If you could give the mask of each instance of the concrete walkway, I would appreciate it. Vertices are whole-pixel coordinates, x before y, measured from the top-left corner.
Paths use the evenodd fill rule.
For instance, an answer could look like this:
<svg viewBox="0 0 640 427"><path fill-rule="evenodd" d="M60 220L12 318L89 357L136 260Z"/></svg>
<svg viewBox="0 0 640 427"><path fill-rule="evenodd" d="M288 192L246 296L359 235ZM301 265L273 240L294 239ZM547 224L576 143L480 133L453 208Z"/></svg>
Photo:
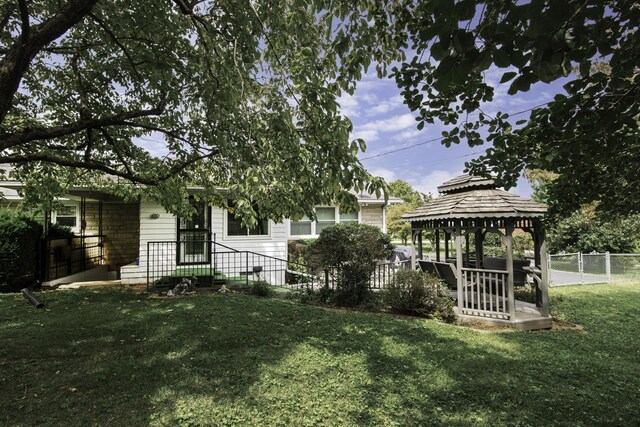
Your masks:
<svg viewBox="0 0 640 427"><path fill-rule="evenodd" d="M56 288L58 290L65 290L85 288L90 289L102 288L115 287L122 287L121 280L105 280L103 281L96 281L78 282L74 282L61 285Z"/></svg>
<svg viewBox="0 0 640 427"><path fill-rule="evenodd" d="M551 286L558 286L580 284L585 284L608 283L610 279L605 275L584 274L555 270L549 270L549 275Z"/></svg>

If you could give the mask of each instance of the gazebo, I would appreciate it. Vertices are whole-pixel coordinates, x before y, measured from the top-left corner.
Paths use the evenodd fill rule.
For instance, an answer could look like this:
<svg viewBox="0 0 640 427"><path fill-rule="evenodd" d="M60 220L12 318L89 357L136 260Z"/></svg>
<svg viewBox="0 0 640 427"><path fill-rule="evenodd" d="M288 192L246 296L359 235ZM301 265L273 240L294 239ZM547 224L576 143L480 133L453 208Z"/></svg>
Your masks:
<svg viewBox="0 0 640 427"><path fill-rule="evenodd" d="M401 218L411 223L413 241L418 244L418 257L423 270L439 276L449 285L457 299L456 315L461 323L480 321L507 325L524 330L551 328L552 322L548 307L548 282L547 259L544 227L541 220L547 210L546 206L497 188L492 179L467 175L462 175L443 184L437 190L442 194ZM513 233L517 228L532 235L534 246L534 261L514 260ZM505 258L485 257L483 243L487 233L497 233L506 248ZM423 230L433 230L435 234L435 260L423 260L422 235ZM535 291L535 303L528 303L516 300L513 286L530 283ZM455 241L455 258L450 257L450 239ZM444 260L441 259L441 245L444 241ZM470 246L472 235L474 257Z"/></svg>

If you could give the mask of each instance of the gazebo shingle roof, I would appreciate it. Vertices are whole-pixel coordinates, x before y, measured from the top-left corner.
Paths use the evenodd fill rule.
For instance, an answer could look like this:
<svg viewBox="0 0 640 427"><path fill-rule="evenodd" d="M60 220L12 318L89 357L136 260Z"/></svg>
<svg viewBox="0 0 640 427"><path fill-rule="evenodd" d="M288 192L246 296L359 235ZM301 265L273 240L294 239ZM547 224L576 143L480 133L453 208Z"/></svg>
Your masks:
<svg viewBox="0 0 640 427"><path fill-rule="evenodd" d="M445 182L437 188L439 193L447 194L460 192L472 188L496 188L494 180L490 178L481 177L464 174Z"/></svg>
<svg viewBox="0 0 640 427"><path fill-rule="evenodd" d="M547 211L547 206L497 188L491 179L463 175L447 182L437 189L443 193L447 193L427 202L422 206L402 216L402 220L409 221L444 219L477 218L533 218L542 217Z"/></svg>

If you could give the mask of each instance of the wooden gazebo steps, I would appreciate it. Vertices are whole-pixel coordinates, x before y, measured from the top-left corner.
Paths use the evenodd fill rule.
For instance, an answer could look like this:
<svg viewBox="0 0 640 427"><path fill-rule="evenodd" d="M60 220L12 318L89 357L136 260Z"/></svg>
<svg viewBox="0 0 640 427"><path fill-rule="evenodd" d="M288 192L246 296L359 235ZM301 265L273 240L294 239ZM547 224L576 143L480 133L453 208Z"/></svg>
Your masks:
<svg viewBox="0 0 640 427"><path fill-rule="evenodd" d="M548 329L552 327L552 316L543 316L534 304L516 300L515 319L511 320L506 320L496 317L478 316L465 314L461 314L456 306L454 309L458 322L462 324L469 323L483 323L506 326L512 327L519 330L525 330Z"/></svg>

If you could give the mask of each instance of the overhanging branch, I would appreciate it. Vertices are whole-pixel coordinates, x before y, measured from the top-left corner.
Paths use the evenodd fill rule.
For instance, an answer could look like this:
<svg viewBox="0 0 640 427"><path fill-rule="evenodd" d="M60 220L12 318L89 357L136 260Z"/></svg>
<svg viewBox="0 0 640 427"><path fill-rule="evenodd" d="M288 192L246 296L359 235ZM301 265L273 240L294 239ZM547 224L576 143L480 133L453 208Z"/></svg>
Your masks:
<svg viewBox="0 0 640 427"><path fill-rule="evenodd" d="M117 125L124 125L127 120L143 117L160 115L164 110L164 105L160 105L154 108L130 111L103 118L95 118L81 119L75 122L60 126L45 128L27 129L21 132L9 134L0 139L0 152L9 148L37 140L46 140L65 136L80 132L86 129Z"/></svg>
<svg viewBox="0 0 640 427"><path fill-rule="evenodd" d="M16 155L0 156L0 163L7 163L15 165L28 164L35 162L43 162L68 167L100 171L107 173L106 174L123 178L135 183L154 186L176 175L197 162L211 158L219 154L219 150L213 150L206 154L195 155L188 159L175 164L169 168L167 172L150 178L136 173L123 161L123 166L128 170L121 170L102 162L84 159L83 160L57 157L50 154L43 153L22 155Z"/></svg>

